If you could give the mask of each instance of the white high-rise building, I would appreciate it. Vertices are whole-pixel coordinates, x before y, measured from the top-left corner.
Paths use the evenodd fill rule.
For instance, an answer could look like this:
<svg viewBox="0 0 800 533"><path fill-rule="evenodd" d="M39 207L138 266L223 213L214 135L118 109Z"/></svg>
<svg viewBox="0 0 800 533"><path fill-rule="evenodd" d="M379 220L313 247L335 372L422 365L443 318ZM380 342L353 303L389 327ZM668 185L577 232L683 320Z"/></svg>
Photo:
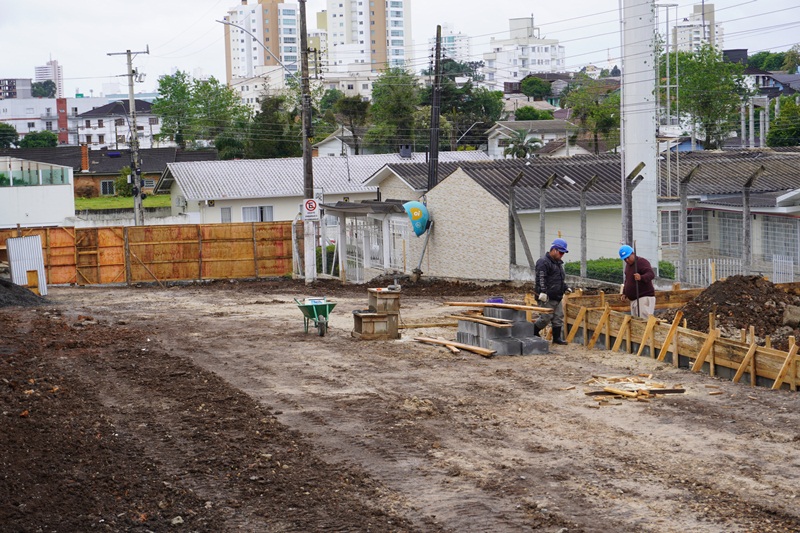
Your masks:
<svg viewBox="0 0 800 533"><path fill-rule="evenodd" d="M713 4L693 5L693 12L687 17L676 23L672 30L672 51L693 52L698 51L702 43L708 43L718 49L724 49L724 28L715 22L715 10Z"/></svg>
<svg viewBox="0 0 800 533"><path fill-rule="evenodd" d="M62 67L59 65L57 60L49 60L46 65L35 67L34 83L37 83L49 80L53 81L56 86L56 92L55 96L59 98L63 97L64 87Z"/></svg>
<svg viewBox="0 0 800 533"><path fill-rule="evenodd" d="M332 72L346 72L350 70L349 65L369 65L371 72L380 72L389 67L407 67L412 58L411 0L387 0L383 1L361 0L327 0L327 10L328 70Z"/></svg>
<svg viewBox="0 0 800 533"><path fill-rule="evenodd" d="M225 21L235 25L225 25L226 75L229 85L235 79L246 79L256 77L258 67L269 67L282 68L285 76L291 76L300 71L300 61L299 8L297 3L286 3L273 0L261 0L251 3L246 0L241 0L241 4L229 9Z"/></svg>
<svg viewBox="0 0 800 533"><path fill-rule="evenodd" d="M485 83L502 91L504 82L512 82L521 80L531 73L552 72L563 72L565 68L565 47L560 45L558 39L544 39L540 37L539 28L534 26L533 17L509 19L510 39L492 39L490 43L491 52L483 54Z"/></svg>
<svg viewBox="0 0 800 533"><path fill-rule="evenodd" d="M441 24L441 41L442 57L451 59L461 63L466 63L474 60L472 54L471 37L455 31L448 23ZM435 47L435 37L428 39L429 47L432 51Z"/></svg>

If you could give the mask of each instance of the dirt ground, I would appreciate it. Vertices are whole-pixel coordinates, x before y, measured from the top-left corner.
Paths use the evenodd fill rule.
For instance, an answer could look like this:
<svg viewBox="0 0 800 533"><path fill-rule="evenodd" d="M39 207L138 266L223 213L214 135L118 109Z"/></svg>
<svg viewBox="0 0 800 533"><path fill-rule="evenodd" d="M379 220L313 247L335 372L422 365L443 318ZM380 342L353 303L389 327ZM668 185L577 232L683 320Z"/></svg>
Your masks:
<svg viewBox="0 0 800 533"><path fill-rule="evenodd" d="M800 532L800 402L796 393L748 387L628 354L570 346L556 347L547 355L486 358L413 341L417 335L455 339L455 327L404 328L399 341L354 340L352 311L366 307L367 288L272 280L255 282L225 282L169 287L52 287L41 305L25 306L0 304L0 531L29 532L116 531L231 531L636 532ZM438 323L456 310L447 301L480 301L496 295L520 304L526 288L422 283L402 287L400 324ZM642 401L618 399L602 404L586 394L614 378L629 378L687 390ZM323 295L336 302L326 337L304 332L302 316L293 298Z"/></svg>

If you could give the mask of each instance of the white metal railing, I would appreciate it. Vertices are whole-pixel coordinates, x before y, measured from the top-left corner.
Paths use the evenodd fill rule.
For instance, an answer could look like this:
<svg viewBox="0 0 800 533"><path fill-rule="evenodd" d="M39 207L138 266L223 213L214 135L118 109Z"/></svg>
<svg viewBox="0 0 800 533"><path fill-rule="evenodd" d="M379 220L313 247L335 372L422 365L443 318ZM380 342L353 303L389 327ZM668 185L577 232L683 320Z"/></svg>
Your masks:
<svg viewBox="0 0 800 533"><path fill-rule="evenodd" d="M773 255L772 259L773 270L772 283L789 283L794 282L794 259L790 256Z"/></svg>
<svg viewBox="0 0 800 533"><path fill-rule="evenodd" d="M688 260L686 270L681 281L693 285L703 287L707 287L718 280L732 276L744 274L744 269L742 259L722 258L707 258L703 259Z"/></svg>

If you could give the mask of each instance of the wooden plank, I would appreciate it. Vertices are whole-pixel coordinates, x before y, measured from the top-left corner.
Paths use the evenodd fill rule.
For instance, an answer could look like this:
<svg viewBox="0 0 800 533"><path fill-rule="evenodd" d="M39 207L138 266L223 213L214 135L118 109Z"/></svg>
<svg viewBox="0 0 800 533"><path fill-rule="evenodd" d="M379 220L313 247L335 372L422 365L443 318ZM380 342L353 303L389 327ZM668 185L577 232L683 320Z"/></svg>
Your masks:
<svg viewBox="0 0 800 533"><path fill-rule="evenodd" d="M492 307L517 310L534 311L540 313L552 313L553 309L539 307L515 304L476 302L445 302L444 305L457 306L482 307Z"/></svg>
<svg viewBox="0 0 800 533"><path fill-rule="evenodd" d="M579 328L580 328L581 324L584 319L587 312L587 307L581 307L580 311L579 311L575 321L572 328L569 332L565 342L571 343L576 335ZM584 331L584 338L586 335L586 331Z"/></svg>
<svg viewBox="0 0 800 533"><path fill-rule="evenodd" d="M670 344L673 338L676 334L681 320L682 320L683 315L682 311L678 311L676 314L674 319L667 334L667 336L663 343L659 354L657 360L662 361L664 360ZM677 359L677 352L672 355Z"/></svg>
<svg viewBox="0 0 800 533"><path fill-rule="evenodd" d="M437 339L426 337L416 337L413 339L419 342L441 345L446 345L453 346L457 348L473 352L486 358L492 357L497 351L486 349L471 345L448 341L444 341Z"/></svg>
<svg viewBox="0 0 800 533"><path fill-rule="evenodd" d="M751 344L749 349L732 380L733 383L738 383L753 358L757 348L757 345Z"/></svg>
<svg viewBox="0 0 800 533"><path fill-rule="evenodd" d="M478 323L489 326L493 327L502 328L511 328L513 325L510 323L504 323L494 322L489 320L485 320L480 318L461 315L450 315L446 318L453 318L466 321Z"/></svg>
<svg viewBox="0 0 800 533"><path fill-rule="evenodd" d="M633 398L639 397L637 392L628 391L611 387L604 387L602 391L616 395Z"/></svg>
<svg viewBox="0 0 800 533"><path fill-rule="evenodd" d="M621 327L620 327L614 344L611 351L618 351L626 335L629 331L630 327L630 322L632 317L630 315L626 315L623 319Z"/></svg>
<svg viewBox="0 0 800 533"><path fill-rule="evenodd" d="M610 315L610 310L607 305L600 319L595 327L594 332L587 346L589 348L593 348L602 332L602 328L608 323Z"/></svg>
<svg viewBox="0 0 800 533"><path fill-rule="evenodd" d="M694 373L700 370L707 356L710 352L718 335L719 335L719 330L716 329L711 331L706 339L706 341L698 354L694 364L691 369Z"/></svg>
<svg viewBox="0 0 800 533"><path fill-rule="evenodd" d="M790 389L793 391L797 391L797 357L792 357L789 370L789 379ZM789 336L789 345L790 349L797 344L794 336Z"/></svg>
<svg viewBox="0 0 800 533"><path fill-rule="evenodd" d="M398 325L398 329L416 329L438 327L456 327L459 325L457 323L447 322L438 322L434 323L427 323L405 324Z"/></svg>
<svg viewBox="0 0 800 533"><path fill-rule="evenodd" d="M650 315L647 320L645 331L640 342L640 346L638 351L636 355L641 356L648 339L649 339L657 322L656 316Z"/></svg>
<svg viewBox="0 0 800 533"><path fill-rule="evenodd" d="M779 390L788 372L791 365L792 360L796 357L798 350L798 345L794 344L790 350L772 386L772 390Z"/></svg>

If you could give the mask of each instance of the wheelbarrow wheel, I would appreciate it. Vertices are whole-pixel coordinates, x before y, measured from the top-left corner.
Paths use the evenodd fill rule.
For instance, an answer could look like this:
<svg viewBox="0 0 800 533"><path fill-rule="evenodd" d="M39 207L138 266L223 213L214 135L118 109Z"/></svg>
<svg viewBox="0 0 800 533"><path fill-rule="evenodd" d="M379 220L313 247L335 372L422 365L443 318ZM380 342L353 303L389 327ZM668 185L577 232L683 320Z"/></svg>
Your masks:
<svg viewBox="0 0 800 533"><path fill-rule="evenodd" d="M327 319L324 317L319 317L318 322L319 337L320 336L324 336L326 332L327 328Z"/></svg>

